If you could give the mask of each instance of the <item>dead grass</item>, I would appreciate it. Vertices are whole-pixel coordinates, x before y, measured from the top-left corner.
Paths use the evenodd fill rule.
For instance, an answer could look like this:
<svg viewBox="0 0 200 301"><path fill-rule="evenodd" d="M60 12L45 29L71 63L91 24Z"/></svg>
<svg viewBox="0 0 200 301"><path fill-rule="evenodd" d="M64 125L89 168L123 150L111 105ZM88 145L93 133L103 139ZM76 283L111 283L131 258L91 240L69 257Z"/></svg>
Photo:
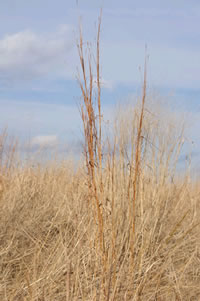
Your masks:
<svg viewBox="0 0 200 301"><path fill-rule="evenodd" d="M118 156L104 168L102 177L104 190L101 201L104 221L104 233L106 265L103 266L98 237L99 233L98 225L94 221L93 210L87 205L91 200L91 194L83 167L80 167L75 173L72 162L64 162L59 166L54 165L43 168L39 166L34 168L27 167L20 171L16 170L8 180L9 184L1 196L0 205L1 216L0 221L0 300L6 300L130 300L198 300L200 295L199 283L200 279L199 250L200 239L198 222L199 210L199 187L191 183L187 175L181 179L175 178L172 184L169 173L164 183L160 182L160 178L141 171L136 204L136 222L134 244L134 262L132 262L130 233L129 204L128 192L130 167L126 167ZM165 171L160 171L161 176Z"/></svg>
<svg viewBox="0 0 200 301"><path fill-rule="evenodd" d="M6 182L6 187L2 192L0 198L0 300L15 301L114 300L157 301L200 300L200 254L199 219L200 209L198 200L200 193L198 183L193 183L187 171L181 175L175 170L183 142L184 128L182 124L177 124L172 121L164 122L163 115L154 112L146 102L146 76L144 76L144 84L141 98L143 103L120 111L108 135L103 134L101 103L101 81L99 69L99 50L100 22L97 37L97 57L95 61L95 75L92 69L93 63L92 56L89 49L89 62L86 57L81 33L78 45L82 74L79 78L83 99L80 111L83 123L85 161L75 169L72 161L67 161L57 164L49 162L48 166L38 166L13 167L11 172L2 174ZM96 103L93 84L95 76L97 80L97 94Z"/></svg>

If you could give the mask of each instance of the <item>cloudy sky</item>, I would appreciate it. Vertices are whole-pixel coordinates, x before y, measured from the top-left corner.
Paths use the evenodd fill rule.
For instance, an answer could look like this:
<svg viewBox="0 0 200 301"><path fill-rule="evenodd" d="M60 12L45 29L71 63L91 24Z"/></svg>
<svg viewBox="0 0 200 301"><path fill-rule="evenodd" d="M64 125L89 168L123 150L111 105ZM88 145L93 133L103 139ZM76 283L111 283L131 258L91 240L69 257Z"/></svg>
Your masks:
<svg viewBox="0 0 200 301"><path fill-rule="evenodd" d="M165 97L171 96L171 101L173 108L179 111L188 112L193 122L191 136L195 143L194 153L198 153L200 141L200 79L200 0L178 0L174 1L146 0L56 0L0 0L0 125L1 129L7 126L10 133L15 135L23 141L29 140L35 146L49 145L51 147L64 141L69 144L78 139L81 127L78 108L80 93L76 80L78 61L76 45L78 30L79 17L81 16L85 40L94 42L100 8L103 8L101 39L101 59L103 84L103 103L108 116L112 111L112 106L118 101L122 101L138 92L140 88L142 75L141 71L144 62L145 44L149 55L148 72L148 85Z"/></svg>

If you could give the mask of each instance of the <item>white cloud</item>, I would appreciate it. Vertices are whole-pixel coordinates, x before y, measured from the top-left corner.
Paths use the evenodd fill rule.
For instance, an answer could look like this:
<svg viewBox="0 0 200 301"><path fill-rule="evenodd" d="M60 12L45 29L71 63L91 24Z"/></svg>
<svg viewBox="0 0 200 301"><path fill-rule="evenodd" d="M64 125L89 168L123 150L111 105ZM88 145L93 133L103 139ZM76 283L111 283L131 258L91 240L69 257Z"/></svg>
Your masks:
<svg viewBox="0 0 200 301"><path fill-rule="evenodd" d="M37 34L32 31L28 30L5 36L4 38L0 40L0 69L1 79L11 81L37 78L41 76L54 75L58 75L64 72L65 68L67 68L66 59L73 45L70 30L67 25L63 25L57 32L50 34Z"/></svg>
<svg viewBox="0 0 200 301"><path fill-rule="evenodd" d="M115 83L113 81L104 79L102 78L100 81L101 88L107 89L112 91L114 89L115 85ZM97 79L94 79L93 84L94 82L94 87L97 88Z"/></svg>
<svg viewBox="0 0 200 301"><path fill-rule="evenodd" d="M55 135L50 135L44 136L40 135L42 136L36 136L33 138L32 138L31 142L31 146L43 147L47 148L48 146L48 148L56 146L58 142L57 136Z"/></svg>

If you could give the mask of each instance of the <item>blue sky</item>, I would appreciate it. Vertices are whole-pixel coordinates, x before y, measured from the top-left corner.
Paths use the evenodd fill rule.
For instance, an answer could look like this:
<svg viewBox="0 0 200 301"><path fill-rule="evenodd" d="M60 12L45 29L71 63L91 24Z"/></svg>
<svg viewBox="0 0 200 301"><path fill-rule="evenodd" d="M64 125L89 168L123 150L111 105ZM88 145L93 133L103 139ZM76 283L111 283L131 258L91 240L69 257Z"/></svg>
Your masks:
<svg viewBox="0 0 200 301"><path fill-rule="evenodd" d="M104 81L103 96L104 108L108 116L112 111L112 105L140 91L142 76L141 70L144 62L145 44L147 44L149 57L148 70L148 86L157 91L164 97L171 95L171 105L178 111L188 112L192 122L190 133L196 148L193 152L197 152L200 146L199 139L200 126L199 122L200 110L200 0L178 0L174 1L146 0L114 0L101 1L93 0L33 0L0 0L0 128L7 127L12 134L17 135L23 142L27 139L38 145L42 145L42 140L47 144L49 139L50 145L73 140L79 135L81 125L77 105L80 93L76 80L78 61L76 46L76 40L78 36L78 20L81 15L85 39L94 42L99 10L103 8L101 40L101 52L102 76Z"/></svg>

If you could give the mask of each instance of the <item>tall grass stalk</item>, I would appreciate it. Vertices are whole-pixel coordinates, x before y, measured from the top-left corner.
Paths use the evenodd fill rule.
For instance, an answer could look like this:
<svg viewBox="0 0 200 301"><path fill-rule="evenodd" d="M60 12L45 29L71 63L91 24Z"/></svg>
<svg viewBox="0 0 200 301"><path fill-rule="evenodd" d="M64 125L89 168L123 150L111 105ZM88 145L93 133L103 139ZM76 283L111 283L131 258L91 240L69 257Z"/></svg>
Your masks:
<svg viewBox="0 0 200 301"><path fill-rule="evenodd" d="M135 223L136 216L136 212L135 212L137 197L137 192L139 184L140 169L141 161L141 152L142 138L143 140L142 134L143 124L144 114L146 95L146 59L145 57L144 76L143 88L142 91L143 91L142 100L141 110L140 112L139 121L135 145L136 150L135 151L134 173L133 184L133 189L132 208L132 212L131 216L132 224L132 230L130 226L130 242L131 246L132 258L134 258L134 251L135 237L135 233L136 221Z"/></svg>
<svg viewBox="0 0 200 301"><path fill-rule="evenodd" d="M88 187L91 191L92 201L94 198L96 210L95 211L97 218L94 223L98 223L99 233L99 245L105 262L104 228L103 217L100 197L102 197L102 160L101 119L102 119L101 112L101 90L99 64L99 43L100 37L101 19L100 15L97 35L96 56L96 75L97 91L98 115L95 111L94 96L94 83L95 79L93 74L92 65L92 58L91 49L87 43L87 58L83 47L83 39L82 32L80 27L79 41L77 46L80 60L82 75L82 81L79 75L78 77L78 81L81 89L83 102L81 105L81 116L83 124L85 141L84 146L84 151L88 175ZM100 176L100 188L97 180L97 176ZM87 76L87 71L88 69L89 76Z"/></svg>

